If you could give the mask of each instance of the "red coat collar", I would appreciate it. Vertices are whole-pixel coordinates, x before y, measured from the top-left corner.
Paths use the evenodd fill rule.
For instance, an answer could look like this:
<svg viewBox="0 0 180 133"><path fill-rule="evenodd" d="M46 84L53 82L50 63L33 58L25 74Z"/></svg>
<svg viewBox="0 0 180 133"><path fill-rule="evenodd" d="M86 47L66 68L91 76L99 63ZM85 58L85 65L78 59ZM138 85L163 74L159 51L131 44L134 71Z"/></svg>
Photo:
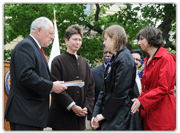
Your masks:
<svg viewBox="0 0 180 133"><path fill-rule="evenodd" d="M165 48L161 47L160 47L156 54L155 54L153 58L161 58L163 54L167 52L167 50ZM148 54L144 60L146 60L150 57L149 56Z"/></svg>
<svg viewBox="0 0 180 133"><path fill-rule="evenodd" d="M154 58L158 57L157 58L164 56L162 55L165 54L167 51L165 48L161 47L160 47L156 54L155 53Z"/></svg>
<svg viewBox="0 0 180 133"><path fill-rule="evenodd" d="M159 49L152 59L157 58L161 58L164 54L168 53L169 54L173 57L174 60L176 60L176 56L166 50L165 48L161 47ZM144 62L146 62L149 56L148 54L144 60Z"/></svg>

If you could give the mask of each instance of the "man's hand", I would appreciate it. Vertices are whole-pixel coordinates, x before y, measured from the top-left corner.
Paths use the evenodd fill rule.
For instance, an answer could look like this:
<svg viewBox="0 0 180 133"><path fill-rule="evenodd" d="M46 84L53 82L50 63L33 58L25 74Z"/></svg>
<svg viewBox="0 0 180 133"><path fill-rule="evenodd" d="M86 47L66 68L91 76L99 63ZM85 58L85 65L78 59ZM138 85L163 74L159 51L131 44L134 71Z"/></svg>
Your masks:
<svg viewBox="0 0 180 133"><path fill-rule="evenodd" d="M63 82L61 81L56 81L52 83L54 84L53 85L52 92L56 93L60 93L68 88L65 86L63 86Z"/></svg>

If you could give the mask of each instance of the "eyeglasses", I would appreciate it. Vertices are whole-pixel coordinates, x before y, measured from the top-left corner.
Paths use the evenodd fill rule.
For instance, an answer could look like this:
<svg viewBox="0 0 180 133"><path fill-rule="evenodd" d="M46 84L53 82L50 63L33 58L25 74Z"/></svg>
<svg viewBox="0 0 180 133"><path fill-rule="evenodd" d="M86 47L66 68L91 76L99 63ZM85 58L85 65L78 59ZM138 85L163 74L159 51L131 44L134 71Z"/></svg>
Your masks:
<svg viewBox="0 0 180 133"><path fill-rule="evenodd" d="M76 42L78 42L76 41L82 42L82 39L72 38L71 39Z"/></svg>

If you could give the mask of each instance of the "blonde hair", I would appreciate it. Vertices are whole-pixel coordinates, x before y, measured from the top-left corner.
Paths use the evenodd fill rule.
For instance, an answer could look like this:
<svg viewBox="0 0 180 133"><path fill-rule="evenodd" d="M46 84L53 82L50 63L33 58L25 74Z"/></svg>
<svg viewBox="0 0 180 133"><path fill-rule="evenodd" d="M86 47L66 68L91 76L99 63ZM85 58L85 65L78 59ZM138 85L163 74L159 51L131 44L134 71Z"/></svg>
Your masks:
<svg viewBox="0 0 180 133"><path fill-rule="evenodd" d="M106 33L110 38L114 38L115 40L114 48L116 52L122 49L123 45L124 47L127 41L127 38L126 33L124 29L124 28L119 25L113 25L107 28L107 29L103 31L102 36L103 36L103 38Z"/></svg>

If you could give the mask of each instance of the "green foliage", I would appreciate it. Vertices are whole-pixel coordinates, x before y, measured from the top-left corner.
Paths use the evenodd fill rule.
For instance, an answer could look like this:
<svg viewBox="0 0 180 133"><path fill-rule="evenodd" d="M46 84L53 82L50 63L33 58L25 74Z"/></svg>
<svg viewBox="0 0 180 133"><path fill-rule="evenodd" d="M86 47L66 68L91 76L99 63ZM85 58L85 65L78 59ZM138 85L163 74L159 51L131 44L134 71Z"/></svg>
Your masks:
<svg viewBox="0 0 180 133"><path fill-rule="evenodd" d="M83 57L89 57L85 59L88 59L90 64L93 65L90 67L94 67L95 63L98 63L100 60L102 63L103 51L103 44L102 46L103 38L101 37L95 37L91 38L85 38L83 39L83 43L80 49L79 50L80 54L81 52Z"/></svg>
<svg viewBox="0 0 180 133"><path fill-rule="evenodd" d="M5 4L4 7L4 25L5 31L4 38L5 44L8 43L20 35L22 35L22 37L27 37L30 31L30 28L32 21L41 16L46 16L52 20L53 18L53 5L51 4Z"/></svg>
<svg viewBox="0 0 180 133"><path fill-rule="evenodd" d="M128 43L130 43L133 49L139 48L137 44L134 44L137 35L140 29L144 28L146 26L154 26L158 27L158 22L162 22L165 16L169 15L169 11L171 11L172 24L171 30L173 41L171 41L173 46L176 46L176 6L173 4L150 4L144 5L140 4L136 5L128 4L122 4L125 6L119 6L119 11L112 15L105 15L107 10L114 4L112 3L108 4L96 4L90 15L84 14L84 9L86 9L86 4L68 4L64 3L60 4L19 4L21 3L13 4L14 3L8 4L4 4L4 45L21 35L24 37L28 36L30 30L30 26L33 20L41 16L45 16L52 20L53 20L54 16L53 10L55 9L56 11L57 26L58 30L60 45L61 49L61 53L66 50L66 46L64 44L64 37L65 31L70 25L74 24L78 24L82 26L88 30L84 34L83 42L82 46L79 51L82 55L85 58L94 66L96 62L102 61L102 49L103 39L101 35L102 31L112 24L118 24L125 28L128 38ZM48 48L44 48L46 55L50 55L52 44ZM97 11L99 5L99 14ZM175 55L175 50L173 52Z"/></svg>
<svg viewBox="0 0 180 133"><path fill-rule="evenodd" d="M32 22L32 21L41 16L45 16L49 18L49 19L53 21L54 16L53 11L55 7L56 13L57 25L61 49L61 53L66 50L66 48L64 44L64 37L65 31L70 25L74 24L78 24L82 26L86 27L85 23L80 21L81 20L85 20L87 16L84 12L83 10L86 8L85 4L5 4L4 7L4 44L8 43L19 36L20 34L24 37L28 36L30 32L30 26ZM94 66L94 63L98 61L94 60L97 59L97 60L102 58L102 48L98 49L99 45L102 45L102 40L100 44L98 40L99 39L92 37L92 40L90 37L89 39L85 38L83 39L83 43L81 48L79 51L83 56L84 58L88 59L90 63ZM47 56L49 56L51 51L52 43L49 47L45 48L44 49L45 52ZM92 56L91 54L91 48L93 48L95 52ZM94 49L95 46L97 49Z"/></svg>
<svg viewBox="0 0 180 133"><path fill-rule="evenodd" d="M11 57L12 50L4 50L4 60L6 61L10 61L10 57Z"/></svg>

